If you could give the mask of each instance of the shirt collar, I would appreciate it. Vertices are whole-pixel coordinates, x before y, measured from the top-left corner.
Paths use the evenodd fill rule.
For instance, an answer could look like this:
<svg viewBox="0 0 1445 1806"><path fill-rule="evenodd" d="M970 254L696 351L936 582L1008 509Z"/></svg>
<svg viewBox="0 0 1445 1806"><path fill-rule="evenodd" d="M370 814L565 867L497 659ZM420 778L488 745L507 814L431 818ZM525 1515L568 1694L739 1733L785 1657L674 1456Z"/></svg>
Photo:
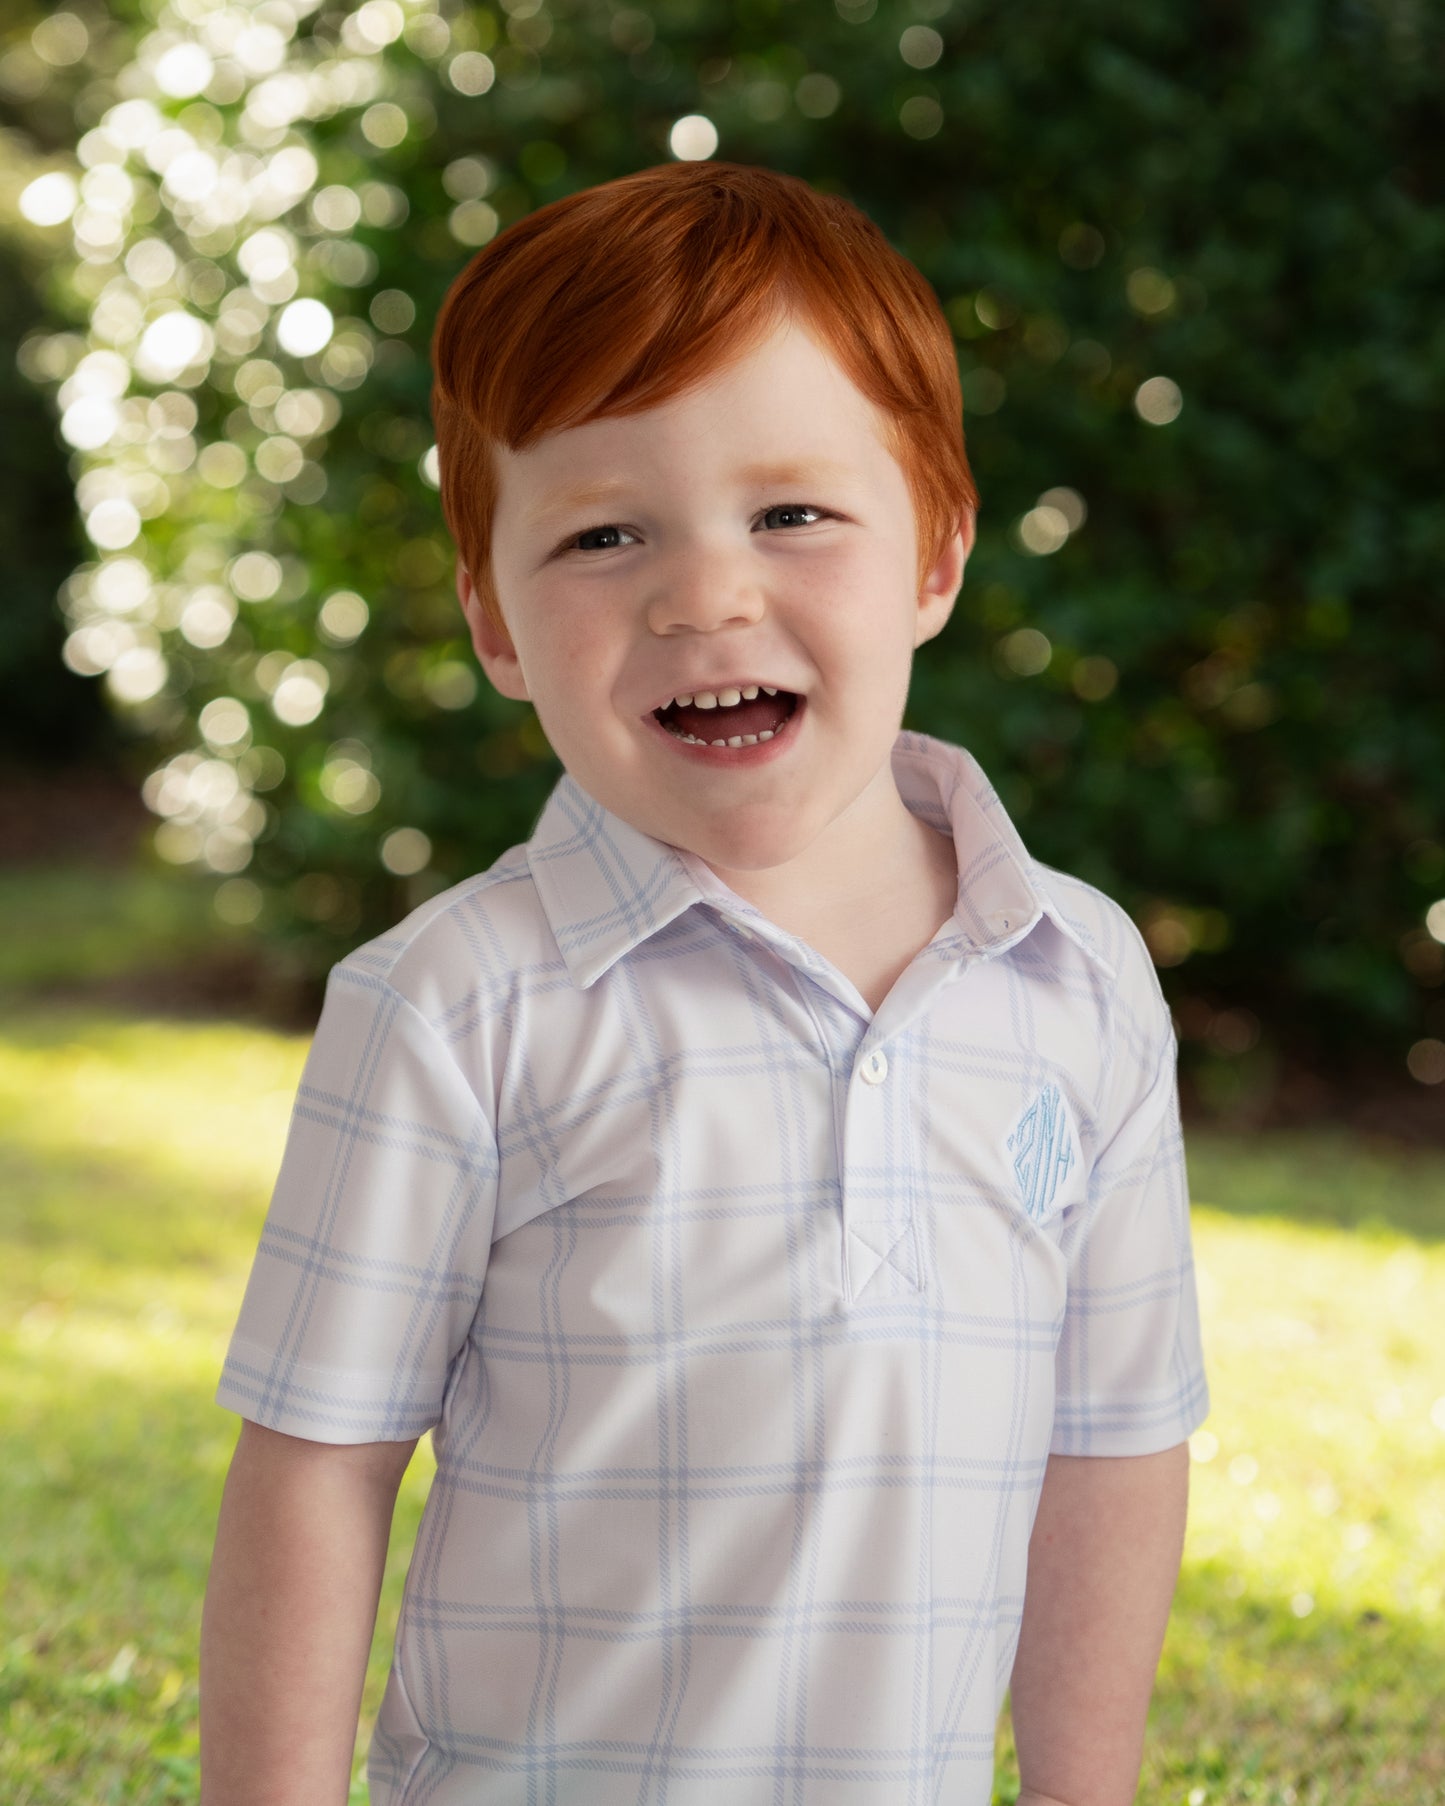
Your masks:
<svg viewBox="0 0 1445 1806"><path fill-rule="evenodd" d="M526 852L534 884L570 977L579 988L588 988L618 960L701 901L756 928L763 926L757 912L687 855L648 836L594 802L570 776L563 776L546 805ZM922 819L952 835L959 860L958 900L953 918L932 944L942 957L1002 953L1024 938L1045 915L1112 979L1116 973L1089 936L1059 905L1055 876L1032 859L977 762L963 750L920 734L900 733L893 752L894 775L905 803Z"/></svg>
<svg viewBox="0 0 1445 1806"><path fill-rule="evenodd" d="M916 815L952 835L959 868L957 901L952 922L932 945L941 954L999 954L1023 939L1045 916L1112 980L1118 975L1085 926L1062 907L1060 877L1031 856L983 770L969 752L921 734L901 733L893 750L893 771L903 800Z"/></svg>

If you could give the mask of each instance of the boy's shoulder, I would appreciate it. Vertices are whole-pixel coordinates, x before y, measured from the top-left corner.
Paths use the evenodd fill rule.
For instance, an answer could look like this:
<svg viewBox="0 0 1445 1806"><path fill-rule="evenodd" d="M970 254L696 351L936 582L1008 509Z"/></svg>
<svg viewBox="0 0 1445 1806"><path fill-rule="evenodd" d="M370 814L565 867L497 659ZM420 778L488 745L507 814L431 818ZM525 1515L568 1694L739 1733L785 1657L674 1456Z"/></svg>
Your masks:
<svg viewBox="0 0 1445 1806"><path fill-rule="evenodd" d="M1036 889L1055 917L1083 949L1091 955L1115 984L1123 984L1152 996L1162 996L1155 965L1142 931L1124 906L1102 889L1072 874L1031 858L1030 867Z"/></svg>
<svg viewBox="0 0 1445 1806"><path fill-rule="evenodd" d="M397 992L433 1021L443 1016L459 996L547 955L545 920L539 913L524 842L505 851L492 865L425 900L392 927L352 950L333 969L331 982Z"/></svg>
<svg viewBox="0 0 1445 1806"><path fill-rule="evenodd" d="M530 839L507 850L490 867L428 899L396 925L353 951L333 970L333 982L377 986L399 993L435 1023L463 1004L472 1009L479 1001L502 1010L523 991L534 997L549 990L587 989L611 964L687 909L701 894L686 859L604 810L565 774L553 790Z"/></svg>

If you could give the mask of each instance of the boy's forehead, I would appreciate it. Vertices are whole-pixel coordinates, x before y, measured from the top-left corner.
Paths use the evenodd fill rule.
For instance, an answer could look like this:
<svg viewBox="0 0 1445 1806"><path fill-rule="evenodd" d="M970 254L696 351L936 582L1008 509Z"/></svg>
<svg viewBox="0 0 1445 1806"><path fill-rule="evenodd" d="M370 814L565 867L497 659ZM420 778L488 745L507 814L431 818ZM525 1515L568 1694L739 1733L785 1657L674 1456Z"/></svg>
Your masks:
<svg viewBox="0 0 1445 1806"><path fill-rule="evenodd" d="M865 466L892 453L886 417L857 387L830 352L804 326L785 319L759 341L651 406L603 412L544 433L520 448L498 447L498 474L505 489L509 473L526 489L549 489L548 504L599 505L623 493L636 466L654 464L666 471L678 455L717 456L740 483L764 487L804 480L839 482L859 476L860 456Z"/></svg>

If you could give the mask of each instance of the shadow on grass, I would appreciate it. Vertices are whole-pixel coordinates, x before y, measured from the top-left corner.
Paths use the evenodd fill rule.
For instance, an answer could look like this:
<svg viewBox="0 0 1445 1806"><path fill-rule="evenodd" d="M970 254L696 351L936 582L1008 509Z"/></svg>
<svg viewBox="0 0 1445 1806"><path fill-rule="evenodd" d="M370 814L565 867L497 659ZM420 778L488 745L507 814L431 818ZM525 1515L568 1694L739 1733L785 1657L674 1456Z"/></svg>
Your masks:
<svg viewBox="0 0 1445 1806"><path fill-rule="evenodd" d="M1367 1140L1337 1129L1260 1131L1249 1135L1197 1127L1186 1136L1192 1194L1195 1201L1236 1217L1276 1219L1310 1227L1333 1227L1351 1231L1401 1234L1428 1245L1445 1241L1445 1151Z"/></svg>

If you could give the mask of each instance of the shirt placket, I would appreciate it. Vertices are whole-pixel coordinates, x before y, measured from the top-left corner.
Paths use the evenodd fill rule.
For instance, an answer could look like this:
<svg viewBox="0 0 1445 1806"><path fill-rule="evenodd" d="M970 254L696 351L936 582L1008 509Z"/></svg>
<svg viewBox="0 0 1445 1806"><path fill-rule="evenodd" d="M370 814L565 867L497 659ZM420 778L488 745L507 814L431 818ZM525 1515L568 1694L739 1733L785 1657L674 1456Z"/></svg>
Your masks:
<svg viewBox="0 0 1445 1806"><path fill-rule="evenodd" d="M801 972L833 1075L842 1290L846 1303L870 1305L916 1292L923 1286L921 1253L916 1221L918 1136L914 1093L922 1075L916 1068L922 1039L914 1027L941 987L959 974L965 961L922 958L904 974L871 1021L850 999L851 987L810 949L798 948L789 960Z"/></svg>
<svg viewBox="0 0 1445 1806"><path fill-rule="evenodd" d="M841 1146L841 1184L846 1295L851 1305L870 1296L879 1299L920 1288L920 1272L914 1216L914 1126L908 1100L910 1058L907 1031L890 1036L878 1033L876 1021L859 1043L844 1086Z"/></svg>

